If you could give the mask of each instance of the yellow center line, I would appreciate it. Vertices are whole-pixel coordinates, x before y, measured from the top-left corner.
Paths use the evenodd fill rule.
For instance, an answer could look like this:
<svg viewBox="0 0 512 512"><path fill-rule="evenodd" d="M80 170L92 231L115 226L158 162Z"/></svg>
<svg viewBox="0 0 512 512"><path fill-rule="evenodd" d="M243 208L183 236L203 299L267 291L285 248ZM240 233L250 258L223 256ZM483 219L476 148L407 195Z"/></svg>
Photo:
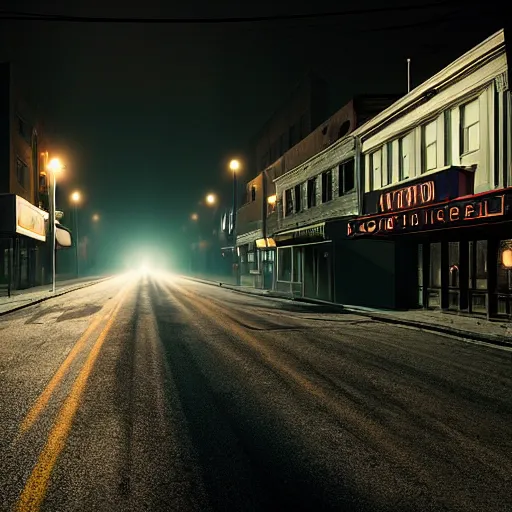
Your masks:
<svg viewBox="0 0 512 512"><path fill-rule="evenodd" d="M70 432L73 420L78 408L88 380L106 337L111 328L127 294L126 290L111 315L106 325L100 333L75 381L69 394L59 412L50 432L46 443L16 505L16 512L38 512L46 494L51 474L59 456L65 446L67 438Z"/></svg>
<svg viewBox="0 0 512 512"><path fill-rule="evenodd" d="M48 403L53 393L66 374L71 364L84 347L90 336L96 329L103 320L109 316L108 312L106 315L98 315L75 344L66 358L31 408L28 412L21 424L15 442L30 429L42 412ZM123 290L120 291L116 298L122 295Z"/></svg>

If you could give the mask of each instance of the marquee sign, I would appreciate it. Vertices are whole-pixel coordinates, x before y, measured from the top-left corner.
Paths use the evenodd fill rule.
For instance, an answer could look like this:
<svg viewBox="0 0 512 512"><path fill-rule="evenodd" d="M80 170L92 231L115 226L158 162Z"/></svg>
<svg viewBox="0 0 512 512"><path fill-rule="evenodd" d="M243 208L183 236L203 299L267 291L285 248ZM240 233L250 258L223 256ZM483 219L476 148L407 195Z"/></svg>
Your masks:
<svg viewBox="0 0 512 512"><path fill-rule="evenodd" d="M350 238L359 235L378 235L407 233L444 228L476 224L508 218L512 212L512 191L501 190L437 204L430 204L417 208L413 208L403 211L398 211L387 214L380 214L361 217L348 223L347 234Z"/></svg>

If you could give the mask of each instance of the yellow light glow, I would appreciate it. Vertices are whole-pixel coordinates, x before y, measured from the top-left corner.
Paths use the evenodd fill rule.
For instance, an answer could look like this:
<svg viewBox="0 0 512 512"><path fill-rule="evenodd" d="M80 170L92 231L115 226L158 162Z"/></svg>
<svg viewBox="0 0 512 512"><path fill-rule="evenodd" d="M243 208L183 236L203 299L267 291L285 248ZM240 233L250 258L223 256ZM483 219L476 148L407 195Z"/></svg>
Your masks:
<svg viewBox="0 0 512 512"><path fill-rule="evenodd" d="M275 194L273 195L272 195L267 198L268 204L270 204L272 205L276 203L277 198Z"/></svg>
<svg viewBox="0 0 512 512"><path fill-rule="evenodd" d="M502 251L502 263L505 268L512 268L512 248L508 247Z"/></svg>
<svg viewBox="0 0 512 512"><path fill-rule="evenodd" d="M76 203L78 203L80 201L81 197L80 193L77 191L75 191L71 196L72 201Z"/></svg>
<svg viewBox="0 0 512 512"><path fill-rule="evenodd" d="M240 164L239 160L235 159L232 159L230 162L229 167L232 171L236 171L239 170L240 166Z"/></svg>
<svg viewBox="0 0 512 512"><path fill-rule="evenodd" d="M208 194L206 198L207 203L211 205L213 205L216 201L216 196L213 194Z"/></svg>
<svg viewBox="0 0 512 512"><path fill-rule="evenodd" d="M55 158L51 159L47 166L48 170L52 171L53 172L58 172L63 171L64 167L59 158Z"/></svg>
<svg viewBox="0 0 512 512"><path fill-rule="evenodd" d="M95 214L92 216L92 220L95 222L98 222L100 218L101 217L97 214Z"/></svg>
<svg viewBox="0 0 512 512"><path fill-rule="evenodd" d="M198 215L197 213L193 213L191 216L191 218L193 221L197 221L198 219Z"/></svg>

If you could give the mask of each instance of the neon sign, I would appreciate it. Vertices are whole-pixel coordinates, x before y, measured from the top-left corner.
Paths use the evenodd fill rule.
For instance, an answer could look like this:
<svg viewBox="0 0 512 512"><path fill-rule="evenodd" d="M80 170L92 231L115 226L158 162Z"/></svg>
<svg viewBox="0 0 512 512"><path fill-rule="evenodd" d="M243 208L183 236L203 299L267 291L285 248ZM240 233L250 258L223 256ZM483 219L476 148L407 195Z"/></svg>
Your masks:
<svg viewBox="0 0 512 512"><path fill-rule="evenodd" d="M505 216L506 212L506 194L492 196L488 195L460 201L452 201L442 205L422 207L388 215L378 215L363 217L348 223L347 236L353 236L367 234L391 234L402 233L449 227L481 222L492 218Z"/></svg>
<svg viewBox="0 0 512 512"><path fill-rule="evenodd" d="M434 181L428 181L428 182L416 184L407 187L392 191L386 192L380 195L379 200L379 209L380 213L383 213L407 209L420 206L434 202L436 198L435 193L435 185Z"/></svg>

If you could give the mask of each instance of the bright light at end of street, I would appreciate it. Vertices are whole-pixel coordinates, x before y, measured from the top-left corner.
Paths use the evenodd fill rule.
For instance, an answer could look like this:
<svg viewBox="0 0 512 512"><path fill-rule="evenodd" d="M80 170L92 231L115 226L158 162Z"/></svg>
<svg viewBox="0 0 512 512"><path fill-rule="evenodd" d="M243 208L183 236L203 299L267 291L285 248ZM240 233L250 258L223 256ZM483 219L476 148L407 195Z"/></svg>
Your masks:
<svg viewBox="0 0 512 512"><path fill-rule="evenodd" d="M92 219L94 222L98 222L100 220L100 216L98 214L94 214L92 217Z"/></svg>
<svg viewBox="0 0 512 512"><path fill-rule="evenodd" d="M80 193L77 191L75 191L71 196L72 201L76 203L78 203L80 201L81 197Z"/></svg>
<svg viewBox="0 0 512 512"><path fill-rule="evenodd" d="M232 159L230 162L229 167L232 171L236 171L239 170L240 166L240 164L239 160L235 159Z"/></svg>
<svg viewBox="0 0 512 512"><path fill-rule="evenodd" d="M196 221L198 220L198 215L197 213L193 213L191 216L191 220Z"/></svg>
<svg viewBox="0 0 512 512"><path fill-rule="evenodd" d="M213 194L208 194L206 198L207 203L211 205L213 205L216 201L216 196Z"/></svg>

